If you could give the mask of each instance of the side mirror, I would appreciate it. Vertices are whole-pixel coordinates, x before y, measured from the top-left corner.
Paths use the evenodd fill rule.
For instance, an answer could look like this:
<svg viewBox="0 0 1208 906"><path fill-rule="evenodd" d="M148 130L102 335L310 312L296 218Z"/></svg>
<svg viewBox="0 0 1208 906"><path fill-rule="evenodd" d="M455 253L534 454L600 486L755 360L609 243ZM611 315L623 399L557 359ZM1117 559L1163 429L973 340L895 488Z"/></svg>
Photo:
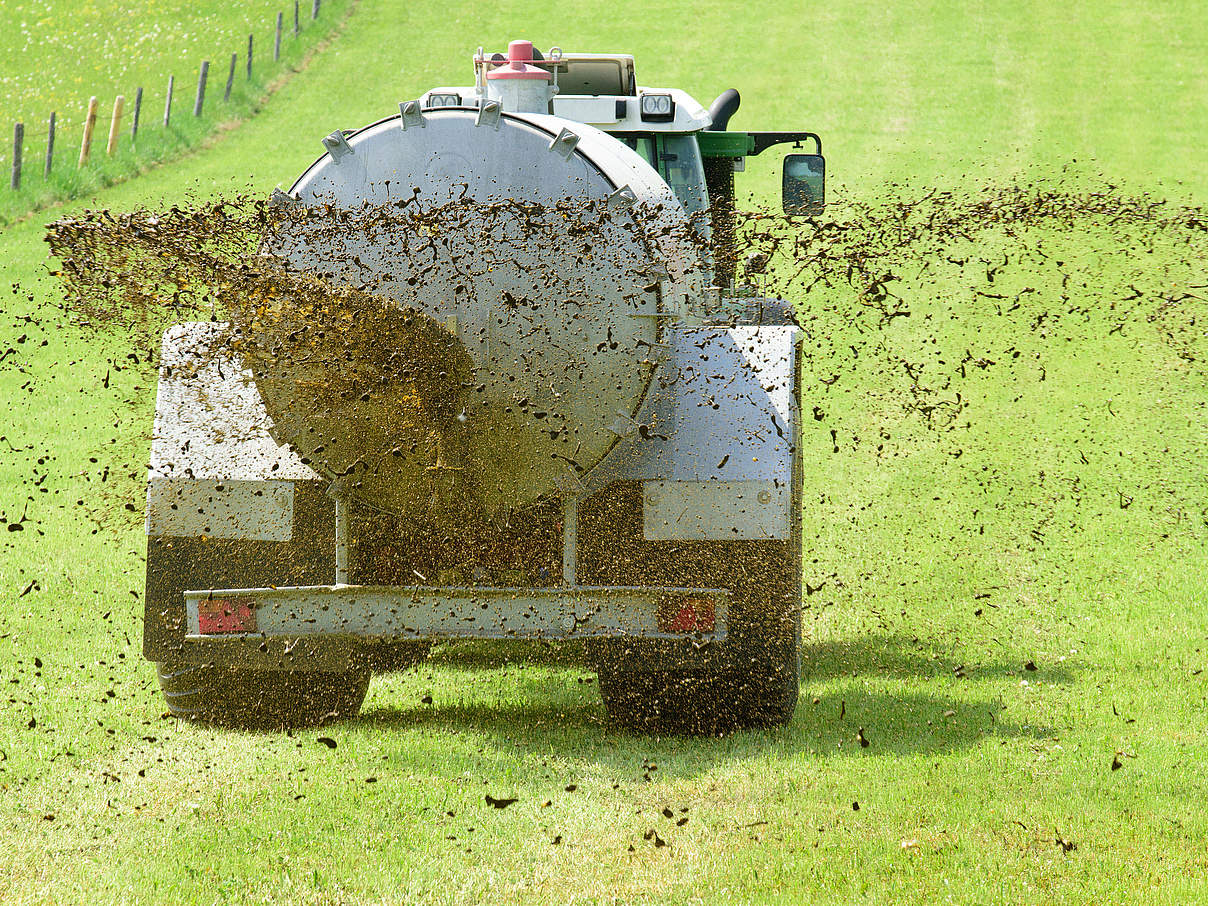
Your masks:
<svg viewBox="0 0 1208 906"><path fill-rule="evenodd" d="M822 213L825 202L825 158L820 154L807 154L793 153L785 156L783 164L782 195L782 203L785 213L812 216L816 216Z"/></svg>

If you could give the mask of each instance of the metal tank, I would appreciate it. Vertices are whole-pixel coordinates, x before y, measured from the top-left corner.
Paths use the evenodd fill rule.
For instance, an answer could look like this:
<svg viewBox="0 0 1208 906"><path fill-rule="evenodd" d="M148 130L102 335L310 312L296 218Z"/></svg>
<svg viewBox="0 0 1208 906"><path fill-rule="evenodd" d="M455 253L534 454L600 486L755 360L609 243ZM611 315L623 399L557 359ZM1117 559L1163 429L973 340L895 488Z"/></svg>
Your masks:
<svg viewBox="0 0 1208 906"><path fill-rule="evenodd" d="M301 206L346 208L396 206L422 220L423 211L441 210L437 236L418 249L415 220L395 229L338 231L322 220L297 219L296 232L280 237L279 252L297 269L317 272L337 284L372 284L375 292L428 315L459 337L476 365L476 387L464 414L469 467L481 483L482 501L490 511L525 505L592 471L623 434L616 426L636 415L659 359L661 326L671 300L700 293L699 255L682 206L655 170L639 155L601 130L542 114L509 112L491 100L479 109L410 110L349 135L335 133L326 141L329 151L294 184L289 194ZM367 448L365 432L312 431L316 418L332 421L332 402L292 392L288 374L258 374L280 440L290 442L328 474L342 474L357 463L357 497L385 508L403 508L412 492L391 462L389 437L374 438ZM334 415L350 426L357 415L351 410ZM567 225L590 225L576 235Z"/></svg>

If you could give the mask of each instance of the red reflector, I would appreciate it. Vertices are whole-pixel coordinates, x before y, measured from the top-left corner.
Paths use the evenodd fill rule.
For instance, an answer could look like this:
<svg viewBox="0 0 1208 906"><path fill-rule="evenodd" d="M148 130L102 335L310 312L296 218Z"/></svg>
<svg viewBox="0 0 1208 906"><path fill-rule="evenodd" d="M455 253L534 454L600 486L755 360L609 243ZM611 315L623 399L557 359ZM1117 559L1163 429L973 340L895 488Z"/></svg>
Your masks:
<svg viewBox="0 0 1208 906"><path fill-rule="evenodd" d="M658 625L660 631L673 633L712 632L715 627L715 606L713 601L705 598L693 597L694 598L669 599L660 604L658 611Z"/></svg>
<svg viewBox="0 0 1208 906"><path fill-rule="evenodd" d="M253 599L246 597L203 598L198 602L199 634L208 634L256 632L256 621Z"/></svg>

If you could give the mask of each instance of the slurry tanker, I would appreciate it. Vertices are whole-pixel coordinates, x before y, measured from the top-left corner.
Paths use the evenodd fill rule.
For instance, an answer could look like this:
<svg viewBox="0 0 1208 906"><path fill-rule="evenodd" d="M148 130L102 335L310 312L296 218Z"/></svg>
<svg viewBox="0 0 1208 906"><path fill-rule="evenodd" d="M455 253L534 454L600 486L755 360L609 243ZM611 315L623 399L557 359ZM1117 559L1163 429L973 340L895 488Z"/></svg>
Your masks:
<svg viewBox="0 0 1208 906"><path fill-rule="evenodd" d="M257 300L237 329L257 340L205 353L230 324L215 320L177 324L164 335L147 493L147 572L144 646L174 715L229 725L304 724L357 714L372 674L415 665L434 643L458 639L575 641L594 670L611 721L644 731L714 731L789 721L799 694L801 603L800 331L786 302L759 296L739 275L733 176L770 147L790 143L805 150L784 156L782 182L786 212L811 215L823 205L822 141L811 132L745 132L728 128L740 98L731 88L707 109L680 90L639 86L632 55L542 52L518 40L503 53L474 55L474 85L434 88L376 123L322 137L323 155L274 201L283 225L249 260L268 258L336 293L365 292L397 309L398 316L352 308L318 327L305 306L282 315L282 299ZM304 351L291 343L308 330L315 339Z"/></svg>

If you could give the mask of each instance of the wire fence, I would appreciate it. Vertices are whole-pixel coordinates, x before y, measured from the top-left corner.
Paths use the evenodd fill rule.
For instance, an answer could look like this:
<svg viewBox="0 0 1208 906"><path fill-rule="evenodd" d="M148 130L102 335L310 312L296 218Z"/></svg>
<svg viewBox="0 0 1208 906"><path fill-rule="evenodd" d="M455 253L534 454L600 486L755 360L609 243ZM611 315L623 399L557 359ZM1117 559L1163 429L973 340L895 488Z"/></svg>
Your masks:
<svg viewBox="0 0 1208 906"><path fill-rule="evenodd" d="M38 180L49 181L64 165L80 171L96 163L99 155L111 158L124 148L137 148L140 134L147 128L168 129L177 118L191 114L194 119L201 119L209 104L230 103L238 81L251 82L260 63L256 56L257 45L254 33L248 33L246 48L232 54L226 64L223 82L212 85L210 78L211 60L202 60L197 70L191 109L174 106L178 89L175 74L168 75L162 98L162 118L143 109L145 105L158 104L153 92L138 86L129 102L125 95L116 95L111 104L93 96L88 99L79 139L79 155L74 155L74 137L59 127L58 111L51 111L44 124L13 123L11 153L9 167L9 190L16 191ZM272 64L280 64L283 36L286 29L284 12L277 12L273 28ZM293 0L292 38L297 40L302 30L302 0ZM319 19L322 0L309 0L311 22ZM65 162L55 157L65 146L75 159ZM98 121L102 124L102 138L94 140ZM213 97L221 89L221 102Z"/></svg>

